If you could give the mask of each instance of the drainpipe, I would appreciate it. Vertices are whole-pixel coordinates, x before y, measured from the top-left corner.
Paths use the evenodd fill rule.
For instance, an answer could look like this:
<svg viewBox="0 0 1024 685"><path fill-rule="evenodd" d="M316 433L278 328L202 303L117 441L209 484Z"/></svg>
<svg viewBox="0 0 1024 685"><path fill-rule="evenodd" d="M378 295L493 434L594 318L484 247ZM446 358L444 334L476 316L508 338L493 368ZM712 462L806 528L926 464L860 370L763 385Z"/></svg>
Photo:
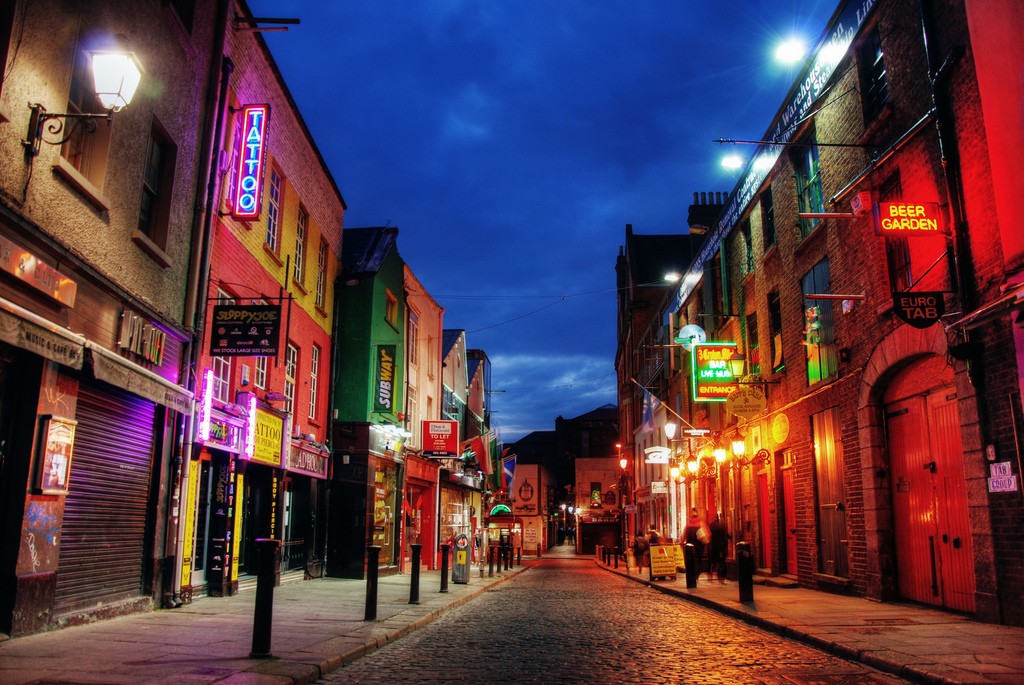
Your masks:
<svg viewBox="0 0 1024 685"><path fill-rule="evenodd" d="M193 219L193 240L184 321L192 326L193 334L188 346L183 383L195 396L198 385L198 363L202 347L213 230L219 173L219 151L221 144L229 78L234 68L233 62L224 53L230 0L220 0L217 4L210 69L208 76L203 120L204 124L198 168L200 175L196 183L197 195L205 186L205 197L202 203L197 202ZM175 457L172 481L172 512L178 513L169 518L169 527L174 527L173 550L174 573L169 605L173 608L181 606L182 571L179 550L187 522L181 508L187 501L187 488L195 428L195 409L185 417L181 448ZM204 168L201 160L209 160L209 168Z"/></svg>

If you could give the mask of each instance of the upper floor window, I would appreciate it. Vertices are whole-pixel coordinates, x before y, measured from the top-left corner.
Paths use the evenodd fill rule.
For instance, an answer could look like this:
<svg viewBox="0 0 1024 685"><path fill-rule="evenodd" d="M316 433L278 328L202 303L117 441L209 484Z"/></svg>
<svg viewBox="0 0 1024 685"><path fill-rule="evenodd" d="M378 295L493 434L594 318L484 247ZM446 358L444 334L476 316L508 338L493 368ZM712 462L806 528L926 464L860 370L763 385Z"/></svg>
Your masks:
<svg viewBox="0 0 1024 685"><path fill-rule="evenodd" d="M316 281L315 306L322 309L325 305L327 274L328 246L326 242L321 240L317 255L317 264Z"/></svg>
<svg viewBox="0 0 1024 685"><path fill-rule="evenodd" d="M793 161L797 187L798 203L798 211L802 213L824 213L824 208L820 172L820 166L818 148L816 144L812 143L798 145L794 148ZM800 237L803 238L810 234L819 223L821 219L801 219L799 223L800 229Z"/></svg>
<svg viewBox="0 0 1024 685"><path fill-rule="evenodd" d="M215 399L226 403L231 401L231 357L227 356L213 356L211 362L213 373L213 395ZM217 295L219 304L227 305L234 304L234 300L229 293L218 289Z"/></svg>
<svg viewBox="0 0 1024 685"><path fill-rule="evenodd" d="M751 222L749 216L742 221L740 228L740 233L742 241L742 259L741 263L744 275L752 273L754 269L754 251L752 241L752 235Z"/></svg>
<svg viewBox="0 0 1024 685"><path fill-rule="evenodd" d="M61 148L61 156L90 183L97 188L102 188L107 163L110 134L109 122L87 120L76 126ZM76 55L71 85L68 98L67 112L76 114L87 113L102 113L106 112L95 93L95 88L90 67L90 57L86 52L79 50Z"/></svg>
<svg viewBox="0 0 1024 685"><path fill-rule="evenodd" d="M270 169L270 184L268 196L267 219L265 245L275 254L279 252L281 206L283 180L275 169Z"/></svg>
<svg viewBox="0 0 1024 685"><path fill-rule="evenodd" d="M177 148L162 127L154 123L151 134L143 178L138 230L163 251L167 246L171 200Z"/></svg>
<svg viewBox="0 0 1024 685"><path fill-rule="evenodd" d="M767 302L771 357L771 367L773 371L780 371L786 366L783 351L783 331L781 302L778 290L769 293Z"/></svg>
<svg viewBox="0 0 1024 685"><path fill-rule="evenodd" d="M756 312L751 312L746 315L747 357L748 372L757 375L761 374L761 365L759 343L758 319Z"/></svg>
<svg viewBox="0 0 1024 685"><path fill-rule="evenodd" d="M761 218L763 249L766 253L775 243L776 239L776 232L773 199L770 188L761 193L759 197L759 201L761 212Z"/></svg>
<svg viewBox="0 0 1024 685"><path fill-rule="evenodd" d="M300 284L304 284L305 264L305 256L308 227L308 214L304 208L300 207L298 213L296 227L295 250L293 274L293 280Z"/></svg>
<svg viewBox="0 0 1024 685"><path fill-rule="evenodd" d="M170 0L170 3L187 31L192 32L195 11L196 0Z"/></svg>
<svg viewBox="0 0 1024 685"><path fill-rule="evenodd" d="M321 349L318 345L313 345L310 350L310 364L309 387L310 392L308 418L314 421L317 421L318 401L318 388L320 371Z"/></svg>
<svg viewBox="0 0 1024 685"><path fill-rule="evenodd" d="M862 102L864 111L865 125L869 125L878 117L889 102L888 76L878 28L877 24L867 35L858 50L858 60L861 72L862 90Z"/></svg>
<svg viewBox="0 0 1024 685"><path fill-rule="evenodd" d="M895 292L903 292L909 290L914 283L909 240L906 236L896 235L886 235L885 240L888 272L891 290ZM898 201L902 199L902 192L900 176L897 172L888 178L879 189L879 202L885 202Z"/></svg>
<svg viewBox="0 0 1024 685"><path fill-rule="evenodd" d="M393 326L397 328L398 324L398 300L390 290L386 291L385 316L385 320Z"/></svg>
<svg viewBox="0 0 1024 685"><path fill-rule="evenodd" d="M255 387L261 389L266 389L268 386L268 357L256 357L254 367L254 377L253 382ZM267 304L266 300L261 300L258 304Z"/></svg>
<svg viewBox="0 0 1024 685"><path fill-rule="evenodd" d="M293 343L289 342L286 349L284 369L285 374L284 387L284 394L286 398L285 412L293 414L296 385L296 381L298 373L298 358L299 350Z"/></svg>
<svg viewBox="0 0 1024 685"><path fill-rule="evenodd" d="M418 349L419 345L418 338L418 314L410 309L408 317L407 338L408 361L410 365L417 365L419 360Z"/></svg>
<svg viewBox="0 0 1024 685"><path fill-rule="evenodd" d="M835 340L835 331L831 300L809 297L815 294L831 294L828 258L826 258L814 266L801 280L805 318L804 339L807 361L808 384L812 385L833 375L838 371L838 352Z"/></svg>

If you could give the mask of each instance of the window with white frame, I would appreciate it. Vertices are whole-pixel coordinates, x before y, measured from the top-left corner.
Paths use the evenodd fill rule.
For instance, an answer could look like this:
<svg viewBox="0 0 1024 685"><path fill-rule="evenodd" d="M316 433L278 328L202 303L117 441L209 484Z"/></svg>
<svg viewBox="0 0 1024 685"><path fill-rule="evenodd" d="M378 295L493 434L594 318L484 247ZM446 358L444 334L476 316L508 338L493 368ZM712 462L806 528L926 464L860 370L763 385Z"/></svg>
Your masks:
<svg viewBox="0 0 1024 685"><path fill-rule="evenodd" d="M231 386L231 357L225 356L213 356L211 364L213 372L213 394L214 398L226 403L232 401L230 396ZM218 290L217 296L219 304L224 305L234 304L234 300L226 291Z"/></svg>
<svg viewBox="0 0 1024 685"><path fill-rule="evenodd" d="M317 421L318 401L318 381L320 369L321 350L320 347L314 344L311 348L310 353L309 391L310 391L308 418L314 421Z"/></svg>
<svg viewBox="0 0 1024 685"><path fill-rule="evenodd" d="M288 343L286 351L284 370L285 372L284 393L286 397L286 410L289 414L293 413L298 365L298 348L292 343Z"/></svg>
<svg viewBox="0 0 1024 685"><path fill-rule="evenodd" d="M99 123L89 121L74 128L61 147L61 156L91 184L97 188L102 188L108 157L111 126L104 122ZM67 112L74 114L103 114L105 110L95 93L95 88L91 73L91 57L83 50L77 50L76 54L71 86L68 97Z"/></svg>
<svg viewBox="0 0 1024 685"><path fill-rule="evenodd" d="M328 247L326 241L321 241L319 246L317 258L317 269L316 282L315 303L316 307L323 309L325 304L327 272Z"/></svg>
<svg viewBox="0 0 1024 685"><path fill-rule="evenodd" d="M254 379L254 387L262 389L266 389L267 385L267 381L268 357L257 357L255 362Z"/></svg>
<svg viewBox="0 0 1024 685"><path fill-rule="evenodd" d="M308 226L308 212L300 206L298 214L296 228L295 249L293 275L293 280L300 284L304 284L305 264L305 256Z"/></svg>
<svg viewBox="0 0 1024 685"><path fill-rule="evenodd" d="M408 361L411 366L418 366L418 349L419 345L418 340L418 314L410 309L408 319L407 340Z"/></svg>
<svg viewBox="0 0 1024 685"><path fill-rule="evenodd" d="M270 251L276 254L279 250L280 232L280 218L283 180L274 168L270 170L270 184L268 196L267 222L266 229L265 244Z"/></svg>

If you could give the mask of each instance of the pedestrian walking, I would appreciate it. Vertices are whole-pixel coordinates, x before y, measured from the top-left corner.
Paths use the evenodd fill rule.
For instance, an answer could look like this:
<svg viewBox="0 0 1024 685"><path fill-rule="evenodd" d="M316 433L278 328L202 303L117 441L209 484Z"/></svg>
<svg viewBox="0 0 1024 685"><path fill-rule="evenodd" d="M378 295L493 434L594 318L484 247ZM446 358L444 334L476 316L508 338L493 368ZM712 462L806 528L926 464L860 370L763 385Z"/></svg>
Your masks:
<svg viewBox="0 0 1024 685"><path fill-rule="evenodd" d="M709 526L710 538L708 557L708 568L709 580L715 575L720 583L724 583L727 575L726 562L726 555L729 536L720 511L715 516Z"/></svg>
<svg viewBox="0 0 1024 685"><path fill-rule="evenodd" d="M649 542L648 538L641 532L638 531L634 539L633 552L638 569L642 569L648 565Z"/></svg>
<svg viewBox="0 0 1024 685"><path fill-rule="evenodd" d="M702 571L705 548L710 541L710 531L705 523L700 517L696 508L692 508L686 525L683 531L682 540L682 544L690 544L694 546L695 555L697 567L695 572L698 578Z"/></svg>

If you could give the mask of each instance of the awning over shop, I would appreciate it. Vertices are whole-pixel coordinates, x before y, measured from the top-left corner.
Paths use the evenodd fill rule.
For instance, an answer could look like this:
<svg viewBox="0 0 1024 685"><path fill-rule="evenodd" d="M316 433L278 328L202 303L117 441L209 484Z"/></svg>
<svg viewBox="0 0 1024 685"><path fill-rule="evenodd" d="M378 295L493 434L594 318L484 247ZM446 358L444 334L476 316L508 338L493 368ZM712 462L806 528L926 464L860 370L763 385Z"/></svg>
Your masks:
<svg viewBox="0 0 1024 685"><path fill-rule="evenodd" d="M76 370L80 370L83 365L85 338L51 322L5 299L0 298L0 340Z"/></svg>
<svg viewBox="0 0 1024 685"><path fill-rule="evenodd" d="M945 326L947 331L965 328L975 328L1001 316L1007 315L1016 310L1024 308L1024 282L1019 283L1007 284L1003 294L991 302L981 306L952 323Z"/></svg>
<svg viewBox="0 0 1024 685"><path fill-rule="evenodd" d="M88 349L94 375L98 379L121 388L181 413L190 413L193 408L193 394L181 387L176 385L147 369L124 358L90 341L86 341L85 345Z"/></svg>

